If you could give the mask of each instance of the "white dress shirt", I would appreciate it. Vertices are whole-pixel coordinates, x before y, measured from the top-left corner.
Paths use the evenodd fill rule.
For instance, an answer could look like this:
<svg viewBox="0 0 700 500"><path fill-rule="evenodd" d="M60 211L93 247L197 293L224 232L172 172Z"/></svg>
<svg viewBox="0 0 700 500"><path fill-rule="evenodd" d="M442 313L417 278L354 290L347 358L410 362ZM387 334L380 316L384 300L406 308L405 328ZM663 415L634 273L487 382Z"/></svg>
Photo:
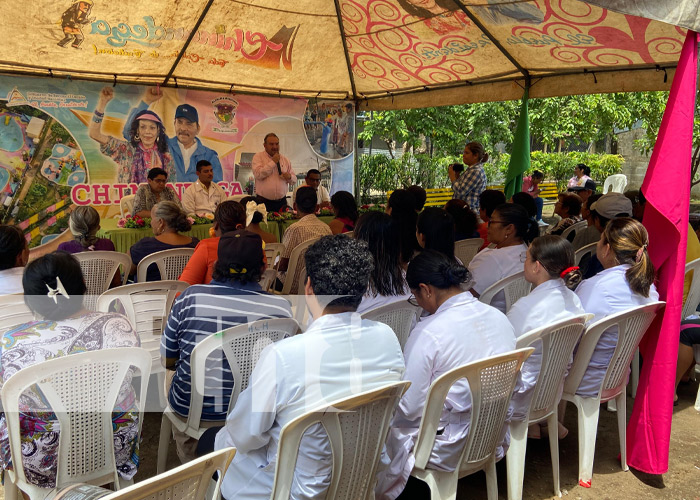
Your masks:
<svg viewBox="0 0 700 500"><path fill-rule="evenodd" d="M366 320L360 322L356 313L327 314L315 320L306 332L283 340L264 349L252 375L249 387L242 392L224 427L216 436L215 449L234 446L238 451L223 480L222 493L225 498L242 500L270 498L274 476L280 431L286 423L308 411L324 404L401 380L404 370L403 356L398 342L392 330L386 325ZM314 426L308 430L301 442L290 499L323 499L330 480L330 449L325 432L321 426Z"/></svg>
<svg viewBox="0 0 700 500"><path fill-rule="evenodd" d="M197 149L198 147L198 142L195 140L191 146L187 149L178 139L177 143L179 147L183 160L184 169L188 174L192 169L197 167L192 165L190 163L191 158Z"/></svg>
<svg viewBox="0 0 700 500"><path fill-rule="evenodd" d="M24 293L22 281L24 267L14 267L0 271L0 295Z"/></svg>
<svg viewBox="0 0 700 500"><path fill-rule="evenodd" d="M182 198L182 204L185 211L188 215L213 214L217 206L227 199L225 191L218 184L211 182L208 191L199 180L197 180L185 189Z"/></svg>
<svg viewBox="0 0 700 500"><path fill-rule="evenodd" d="M507 315L515 331L516 338L535 329L581 314L585 312L577 295L566 287L562 279L557 278L545 282L537 286L526 296L518 300L511 308ZM533 389L537 381L541 369L542 347L541 341L532 345L536 349L521 367L521 382L516 389L513 398L514 413L513 418L519 420L524 420L529 407Z"/></svg>
<svg viewBox="0 0 700 500"><path fill-rule="evenodd" d="M282 173L288 173L292 176L289 180L285 180L277 171L277 165L266 151L262 151L255 154L253 158L251 167L255 181L255 194L270 200L278 200L287 196L291 185L296 184L297 180L296 175L292 167L290 160L284 156L280 155L280 168Z"/></svg>
<svg viewBox="0 0 700 500"><path fill-rule="evenodd" d="M330 196L327 189L323 185L319 185L318 189L316 190L317 194L317 204L320 205L325 202L330 202ZM297 192L300 187L309 187L305 184L298 186L294 188L292 196L292 203L295 203L296 197Z"/></svg>
<svg viewBox="0 0 700 500"><path fill-rule="evenodd" d="M468 267L474 281L473 289L481 295L485 290L498 281L519 272L523 270L523 257L527 251L527 246L524 244L500 248L486 248L482 250L473 258ZM491 305L504 313L506 306L505 299L505 294L501 290L492 300Z"/></svg>
<svg viewBox="0 0 700 500"><path fill-rule="evenodd" d="M576 292L585 311L594 315L593 321L599 320L609 315L627 310L627 309L659 300L659 296L654 285L652 285L648 297L644 297L632 291L624 273L631 267L627 265L619 265L602 271L596 275L584 281L577 287ZM601 385L618 340L618 328L613 327L602 334L594 351L593 355L576 394L586 397L595 397Z"/></svg>

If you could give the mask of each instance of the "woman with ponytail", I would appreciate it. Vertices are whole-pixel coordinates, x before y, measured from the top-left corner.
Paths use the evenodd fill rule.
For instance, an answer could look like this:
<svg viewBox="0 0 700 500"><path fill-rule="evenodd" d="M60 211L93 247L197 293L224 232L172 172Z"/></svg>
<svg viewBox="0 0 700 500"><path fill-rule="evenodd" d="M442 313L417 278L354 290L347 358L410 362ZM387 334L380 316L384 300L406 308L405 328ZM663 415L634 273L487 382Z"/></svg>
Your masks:
<svg viewBox="0 0 700 500"><path fill-rule="evenodd" d="M69 220L69 228L74 240L62 243L58 246L58 250L65 251L69 253L79 253L85 251L116 251L113 242L107 238L98 238L96 234L100 227L100 218L98 213L92 206L79 206L72 211Z"/></svg>
<svg viewBox="0 0 700 500"><path fill-rule="evenodd" d="M468 363L515 349L515 334L505 315L488 305L481 303L470 292L463 292L460 285L470 280L469 271L448 256L434 250L425 250L412 259L408 267L406 279L415 300L429 315L421 320L411 332L404 349L406 368L403 379L410 381L411 385L399 403L387 443L387 452L391 460L389 467L379 475L377 490L379 499L396 498L405 486L414 461L412 455L417 434L430 385L438 377L448 371ZM453 470L458 464L460 444L468 434L471 411L471 398L469 386L465 381L459 381L449 390L438 428L441 429L428 466L444 470ZM507 424L503 428L498 457L502 457L505 451Z"/></svg>
<svg viewBox="0 0 700 500"><path fill-rule="evenodd" d="M522 271L526 256L527 245L539 235L539 227L536 221L528 215L527 211L522 206L511 203L506 203L498 206L493 212L488 223L488 240L496 247L484 249L475 256L469 264L469 270L474 281L472 292L477 297L497 281ZM493 298L492 305L501 311L505 312L505 294L501 291Z"/></svg>
<svg viewBox="0 0 700 500"><path fill-rule="evenodd" d="M525 279L534 286L530 294L518 300L509 311L507 316L515 331L516 338L534 329L581 314L586 313L578 297L572 290L581 281L581 271L574 264L574 251L570 242L560 236L546 235L534 239L528 249L523 267ZM514 419L525 420L534 388L539 375L541 363L541 342L534 345L535 351L526 361L521 368L522 384L519 384L513 397ZM539 426L533 430L530 437L539 437Z"/></svg>
<svg viewBox="0 0 700 500"><path fill-rule="evenodd" d="M659 296L654 285L655 271L647 252L648 240L647 231L641 223L631 218L624 217L611 220L606 226L597 245L596 255L605 270L582 282L576 290L585 311L594 315L594 321L615 313L658 300ZM597 393L617 343L618 337L617 327L602 333L577 393L585 397L594 397Z"/></svg>

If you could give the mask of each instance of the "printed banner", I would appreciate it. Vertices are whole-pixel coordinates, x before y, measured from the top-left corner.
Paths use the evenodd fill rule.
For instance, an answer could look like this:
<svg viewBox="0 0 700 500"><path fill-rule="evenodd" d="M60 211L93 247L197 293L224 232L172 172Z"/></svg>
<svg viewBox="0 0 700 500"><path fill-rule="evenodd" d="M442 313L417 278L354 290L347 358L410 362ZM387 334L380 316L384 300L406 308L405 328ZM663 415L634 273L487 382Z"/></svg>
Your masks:
<svg viewBox="0 0 700 500"><path fill-rule="evenodd" d="M0 216L3 224L16 224L24 230L31 247L46 243L66 229L69 212L77 205L93 205L104 218L119 214L119 200L145 181L149 168L162 167L169 173L168 182L180 196L189 184L197 180L196 162L207 159L214 167L215 179L230 196L254 193L255 181L251 167L252 157L263 149L264 136L272 132L279 137L281 154L290 159L298 184L302 184L307 171L312 168L321 171L323 183L331 193L343 190L353 192L354 168L354 108L352 102L288 99L123 85L116 86L56 79L0 77ZM153 125L152 130L138 128L144 122Z"/></svg>

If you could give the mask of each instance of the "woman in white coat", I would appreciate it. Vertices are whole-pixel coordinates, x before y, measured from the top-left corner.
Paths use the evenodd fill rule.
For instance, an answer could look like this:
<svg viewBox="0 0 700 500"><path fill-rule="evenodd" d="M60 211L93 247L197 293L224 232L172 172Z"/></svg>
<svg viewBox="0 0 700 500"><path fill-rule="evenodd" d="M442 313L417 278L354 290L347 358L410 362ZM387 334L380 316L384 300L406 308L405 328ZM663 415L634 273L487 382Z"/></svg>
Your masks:
<svg viewBox="0 0 700 500"><path fill-rule="evenodd" d="M411 385L399 403L387 443L387 450L391 463L379 476L377 490L378 498L394 499L403 491L415 461L413 449L430 385L439 376L450 370L474 361L513 350L516 346L512 327L505 316L494 308L480 302L468 292L463 292L459 285L469 280L469 271L454 260L435 250L426 250L412 260L407 271L407 281L416 301L429 315L420 321L410 335L404 349L406 368L404 379L410 381ZM471 408L471 394L466 380L455 384L448 393L439 426L440 431L428 467L452 471L456 467L463 441L468 434ZM507 446L507 423L504 427L499 458L503 456Z"/></svg>
<svg viewBox="0 0 700 500"><path fill-rule="evenodd" d="M497 281L522 271L528 244L539 235L539 227L534 218L530 218L526 210L522 206L511 203L507 203L497 206L488 222L488 239L496 248L485 248L473 258L468 267L474 281L472 292L477 298L486 290ZM494 298L491 305L505 313L505 296L503 292L499 292Z"/></svg>
<svg viewBox="0 0 700 500"><path fill-rule="evenodd" d="M534 285L533 290L514 304L507 315L515 331L516 338L534 329L581 314L585 312L578 297L571 289L576 287L581 279L581 272L574 264L575 253L570 242L560 236L546 235L534 239L527 251L526 260L523 267L525 279ZM524 420L527 416L533 390L540 372L542 351L540 341L534 345L536 349L523 365L521 369L522 380L513 396L513 419ZM539 428L535 428L531 437L538 437Z"/></svg>
<svg viewBox="0 0 700 500"><path fill-rule="evenodd" d="M575 291L578 296L586 312L593 314L596 321L615 313L658 300L659 296L654 285L655 271L647 252L648 234L643 225L632 218L618 218L610 221L606 226L597 245L596 254L604 269L592 278L583 281ZM618 341L618 332L615 326L603 333L600 338L577 392L581 397L596 397Z"/></svg>

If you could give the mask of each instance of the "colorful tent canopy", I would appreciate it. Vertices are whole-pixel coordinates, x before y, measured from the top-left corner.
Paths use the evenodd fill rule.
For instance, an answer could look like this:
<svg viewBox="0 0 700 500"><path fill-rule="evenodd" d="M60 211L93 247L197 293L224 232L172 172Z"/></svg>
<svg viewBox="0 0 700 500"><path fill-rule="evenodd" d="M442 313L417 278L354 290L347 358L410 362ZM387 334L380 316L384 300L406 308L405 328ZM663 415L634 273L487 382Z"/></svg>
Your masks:
<svg viewBox="0 0 700 500"><path fill-rule="evenodd" d="M530 97L621 91L668 90L687 29L700 30L699 0L602 0L583 2L576 0L295 0L192 0L188 1L96 0L48 2L5 0L0 26L4 35L0 50L0 72L5 73L174 86L285 96L356 99L362 109L405 108L520 98L527 81L531 84Z"/></svg>

